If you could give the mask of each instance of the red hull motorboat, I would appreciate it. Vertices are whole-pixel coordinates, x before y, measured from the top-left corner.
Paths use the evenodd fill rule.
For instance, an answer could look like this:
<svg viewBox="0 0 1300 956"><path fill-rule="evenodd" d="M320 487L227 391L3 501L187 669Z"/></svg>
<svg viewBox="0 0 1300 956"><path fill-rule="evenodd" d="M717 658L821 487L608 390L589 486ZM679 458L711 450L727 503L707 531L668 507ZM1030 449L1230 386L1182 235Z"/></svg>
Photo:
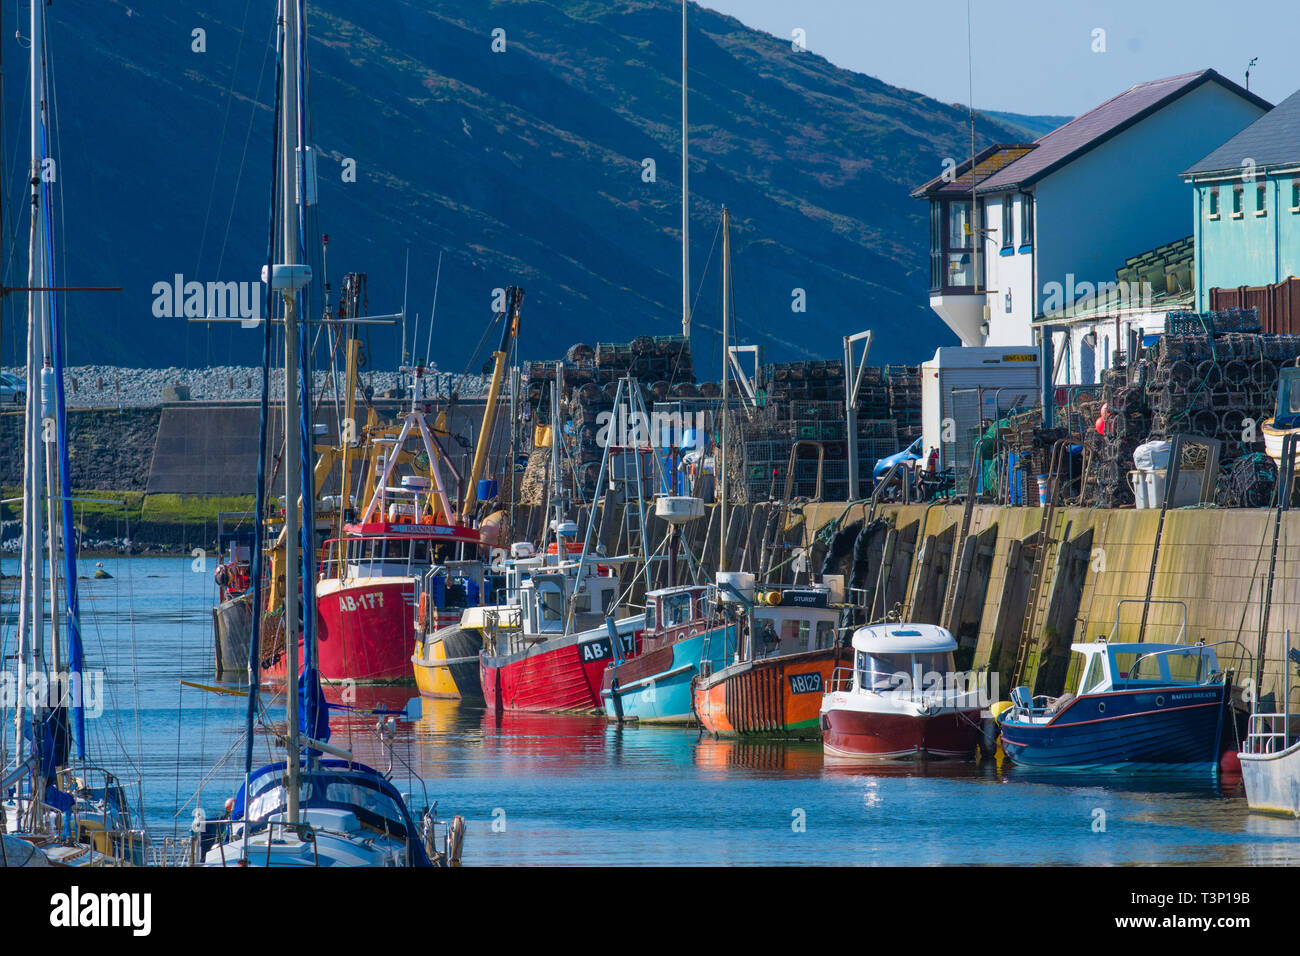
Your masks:
<svg viewBox="0 0 1300 956"><path fill-rule="evenodd" d="M871 714L846 710L830 710L823 715L823 743L826 754L839 757L857 757L867 759L905 759L920 756L943 758L968 759L974 754L980 723L979 709L967 712L955 712L926 716Z"/></svg>
<svg viewBox="0 0 1300 956"><path fill-rule="evenodd" d="M820 707L820 725L826 757L864 761L925 758L973 759L981 727L982 702L975 675L956 673L952 657L958 643L946 629L929 624L879 624L861 628L853 635L854 665L838 669Z"/></svg>

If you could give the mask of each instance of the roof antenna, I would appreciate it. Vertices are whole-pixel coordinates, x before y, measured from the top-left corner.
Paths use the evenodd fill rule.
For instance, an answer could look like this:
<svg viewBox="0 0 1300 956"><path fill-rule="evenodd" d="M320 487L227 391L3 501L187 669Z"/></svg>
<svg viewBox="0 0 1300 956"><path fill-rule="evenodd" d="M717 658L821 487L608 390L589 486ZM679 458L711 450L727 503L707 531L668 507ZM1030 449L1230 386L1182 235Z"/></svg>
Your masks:
<svg viewBox="0 0 1300 956"><path fill-rule="evenodd" d="M967 228L971 236L972 258L971 264L976 291L980 291L980 280L982 271L979 267L980 258L984 251L981 236L982 225L978 220L978 204L976 194L978 179L976 172L976 122L973 101L973 39L972 0L967 0L968 66L968 100L971 136L971 203L969 215L967 219Z"/></svg>
<svg viewBox="0 0 1300 956"><path fill-rule="evenodd" d="M1245 87L1248 93L1249 91L1250 75L1251 69L1258 61L1258 57L1253 57L1249 62L1245 74Z"/></svg>

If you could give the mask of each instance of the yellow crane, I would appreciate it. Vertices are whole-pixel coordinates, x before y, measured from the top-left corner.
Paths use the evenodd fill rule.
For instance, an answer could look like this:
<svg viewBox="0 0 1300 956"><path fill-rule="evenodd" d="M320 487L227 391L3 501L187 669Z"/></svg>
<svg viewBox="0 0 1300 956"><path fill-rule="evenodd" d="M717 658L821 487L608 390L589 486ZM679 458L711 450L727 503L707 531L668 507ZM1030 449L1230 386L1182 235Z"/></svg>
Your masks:
<svg viewBox="0 0 1300 956"><path fill-rule="evenodd" d="M482 474L490 446L495 422L496 408L510 353L518 334L519 322L519 310L524 294L521 288L512 285L506 291L506 320L499 349L493 354L494 366L481 426L478 437L472 467L466 483L460 518L462 525L468 522L477 501L477 485Z"/></svg>

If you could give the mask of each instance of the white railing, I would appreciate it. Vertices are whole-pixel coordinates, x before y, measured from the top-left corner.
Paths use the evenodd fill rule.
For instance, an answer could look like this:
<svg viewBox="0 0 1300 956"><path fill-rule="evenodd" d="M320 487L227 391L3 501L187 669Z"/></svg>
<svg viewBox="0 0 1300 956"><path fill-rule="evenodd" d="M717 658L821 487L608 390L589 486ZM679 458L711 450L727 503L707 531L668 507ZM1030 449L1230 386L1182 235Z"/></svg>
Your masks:
<svg viewBox="0 0 1300 956"><path fill-rule="evenodd" d="M1288 732L1289 715L1285 713L1250 714L1247 735L1243 745L1243 753L1254 755L1265 755L1279 753L1287 749L1290 736ZM1283 730L1274 730L1279 722Z"/></svg>

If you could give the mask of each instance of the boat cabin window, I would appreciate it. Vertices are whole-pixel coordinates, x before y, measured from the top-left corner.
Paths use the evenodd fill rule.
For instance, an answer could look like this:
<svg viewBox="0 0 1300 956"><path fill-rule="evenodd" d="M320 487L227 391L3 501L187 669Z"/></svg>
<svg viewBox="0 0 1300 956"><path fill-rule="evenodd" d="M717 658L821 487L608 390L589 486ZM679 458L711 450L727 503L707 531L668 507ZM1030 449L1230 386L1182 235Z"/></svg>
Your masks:
<svg viewBox="0 0 1300 956"><path fill-rule="evenodd" d="M537 588L541 618L541 623L562 621L564 613L564 603L563 592L556 583L542 582Z"/></svg>
<svg viewBox="0 0 1300 956"><path fill-rule="evenodd" d="M365 538L348 542L347 553L351 573L362 576L407 575L413 566L422 570L431 563L430 541L425 539L377 538Z"/></svg>
<svg viewBox="0 0 1300 956"><path fill-rule="evenodd" d="M1105 673L1102 655L1094 654L1088 668L1080 692L1087 693L1102 685L1105 680Z"/></svg>
<svg viewBox="0 0 1300 956"><path fill-rule="evenodd" d="M317 794L317 800L322 800L329 804L342 805L352 810L362 823L388 832L400 838L406 837L405 813L403 808L389 795L360 781L326 781L317 777L315 790L324 791Z"/></svg>
<svg viewBox="0 0 1300 956"><path fill-rule="evenodd" d="M692 618L692 597L690 593L666 595L660 598L663 626L672 627L688 623Z"/></svg>
<svg viewBox="0 0 1300 956"><path fill-rule="evenodd" d="M871 655L859 650L856 654L856 663L858 674L858 684L860 688L882 691L891 689L896 686L895 674L897 669L892 667L888 658Z"/></svg>
<svg viewBox="0 0 1300 956"><path fill-rule="evenodd" d="M657 602L654 598L647 601L645 615L645 624L644 626L646 631L654 631L657 626Z"/></svg>
<svg viewBox="0 0 1300 956"><path fill-rule="evenodd" d="M1300 426L1300 369L1280 369L1274 428L1286 430Z"/></svg>
<svg viewBox="0 0 1300 956"><path fill-rule="evenodd" d="M911 687L918 690L939 689L938 683L948 684L955 672L952 652L920 653L867 654L859 651L856 656L857 660L859 687L877 690L887 690L902 687Z"/></svg>
<svg viewBox="0 0 1300 956"><path fill-rule="evenodd" d="M810 617L785 616L792 609L782 609L772 616L760 614L756 616L754 649L761 656L782 655L812 651L832 647L836 639L835 621L827 617L815 614Z"/></svg>
<svg viewBox="0 0 1300 956"><path fill-rule="evenodd" d="M787 620L782 622L780 635L782 652L797 652L808 649L808 639L811 629L810 622L806 620Z"/></svg>
<svg viewBox="0 0 1300 956"><path fill-rule="evenodd" d="M617 585L612 580L608 585L599 587L600 608L599 610L602 615L608 615L610 611L616 596ZM585 610L590 610L590 602Z"/></svg>
<svg viewBox="0 0 1300 956"><path fill-rule="evenodd" d="M1218 670L1217 658L1213 650L1206 648L1190 648L1185 652L1178 652L1161 655L1164 659L1165 669L1169 680L1193 683L1202 683ZM1137 669L1144 675L1150 667L1150 662L1138 662Z"/></svg>
<svg viewBox="0 0 1300 956"><path fill-rule="evenodd" d="M1140 682L1185 683L1203 683L1218 671L1217 657L1211 648L1191 646L1174 650L1141 653L1114 653L1115 658L1125 657L1129 659L1126 671L1123 676L1129 681Z"/></svg>

